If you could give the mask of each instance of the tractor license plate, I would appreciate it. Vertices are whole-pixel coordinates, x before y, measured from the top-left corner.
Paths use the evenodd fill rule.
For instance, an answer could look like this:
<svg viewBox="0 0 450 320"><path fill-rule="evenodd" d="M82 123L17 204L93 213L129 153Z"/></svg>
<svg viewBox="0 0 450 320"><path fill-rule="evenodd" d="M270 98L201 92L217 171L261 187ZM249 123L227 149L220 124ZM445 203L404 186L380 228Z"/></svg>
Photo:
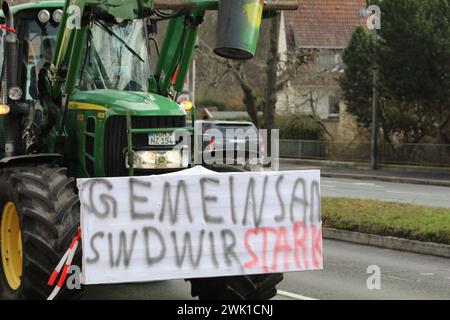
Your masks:
<svg viewBox="0 0 450 320"><path fill-rule="evenodd" d="M151 132L153 133L149 133L149 145L154 146L166 146L175 145L175 133L173 132Z"/></svg>

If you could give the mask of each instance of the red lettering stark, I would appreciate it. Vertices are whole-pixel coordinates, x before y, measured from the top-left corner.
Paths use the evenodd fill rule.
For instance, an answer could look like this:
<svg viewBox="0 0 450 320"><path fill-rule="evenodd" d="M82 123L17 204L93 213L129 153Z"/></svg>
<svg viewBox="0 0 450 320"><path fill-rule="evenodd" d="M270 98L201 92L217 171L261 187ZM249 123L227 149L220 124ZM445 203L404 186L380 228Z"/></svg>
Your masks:
<svg viewBox="0 0 450 320"><path fill-rule="evenodd" d="M322 229L321 225L315 226L317 225L311 225L313 248L313 264L315 268L320 268L322 267L321 263L322 263L323 250L322 233Z"/></svg>
<svg viewBox="0 0 450 320"><path fill-rule="evenodd" d="M308 225L298 220L291 228L283 226L277 228L271 227L265 227L248 229L244 235L244 247L251 258L243 264L245 269L255 269L259 268L263 273L276 272L284 272L296 269L308 270L312 267L316 269L321 268L322 264L323 247L322 240L322 230L321 225Z"/></svg>
<svg viewBox="0 0 450 320"><path fill-rule="evenodd" d="M289 243L288 235L288 231L286 227L280 227L278 232L273 256L273 261L272 270L275 272L279 271L278 270L278 257L279 253L284 253L284 271L288 271L289 270L290 254L292 250L292 248L290 244Z"/></svg>
<svg viewBox="0 0 450 320"><path fill-rule="evenodd" d="M294 251L295 261L298 268L303 268L308 269L307 249L308 229L304 223L300 221L294 223ZM299 255L299 249L301 252Z"/></svg>

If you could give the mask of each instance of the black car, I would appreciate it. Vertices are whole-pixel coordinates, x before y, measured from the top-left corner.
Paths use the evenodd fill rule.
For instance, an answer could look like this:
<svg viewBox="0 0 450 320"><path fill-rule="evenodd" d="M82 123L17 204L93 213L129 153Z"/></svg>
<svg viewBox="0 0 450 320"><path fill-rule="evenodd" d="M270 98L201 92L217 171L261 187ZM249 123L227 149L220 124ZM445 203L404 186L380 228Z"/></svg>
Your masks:
<svg viewBox="0 0 450 320"><path fill-rule="evenodd" d="M252 122L242 121L218 121L206 120L204 121L197 121L197 127L201 128L202 136L202 147L203 161L207 163L218 157L222 160L222 164L247 166L252 165L261 164L260 156L264 153L264 143L259 131ZM187 124L192 126L192 123Z"/></svg>

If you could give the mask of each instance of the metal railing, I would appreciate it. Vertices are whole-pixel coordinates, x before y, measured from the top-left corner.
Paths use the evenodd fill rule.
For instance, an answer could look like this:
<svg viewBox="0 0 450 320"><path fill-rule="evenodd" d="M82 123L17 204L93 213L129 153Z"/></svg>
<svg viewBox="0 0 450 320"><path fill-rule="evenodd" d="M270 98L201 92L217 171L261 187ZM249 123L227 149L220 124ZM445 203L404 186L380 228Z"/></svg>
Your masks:
<svg viewBox="0 0 450 320"><path fill-rule="evenodd" d="M339 143L323 141L291 140L280 140L280 157L337 161L364 162L370 162L371 152L371 147L370 143ZM379 155L381 163L391 164L450 167L450 145L446 144L380 144Z"/></svg>

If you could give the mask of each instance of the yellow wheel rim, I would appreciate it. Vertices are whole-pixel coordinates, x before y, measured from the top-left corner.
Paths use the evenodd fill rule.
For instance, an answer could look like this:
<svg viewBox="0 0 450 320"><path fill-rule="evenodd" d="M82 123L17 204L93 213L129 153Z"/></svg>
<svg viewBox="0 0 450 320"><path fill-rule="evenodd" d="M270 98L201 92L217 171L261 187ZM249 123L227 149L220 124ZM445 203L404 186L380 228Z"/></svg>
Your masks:
<svg viewBox="0 0 450 320"><path fill-rule="evenodd" d="M17 290L21 284L22 268L22 242L19 218L15 205L11 202L7 202L4 207L1 218L0 231L1 254L3 269L8 283L12 290Z"/></svg>

